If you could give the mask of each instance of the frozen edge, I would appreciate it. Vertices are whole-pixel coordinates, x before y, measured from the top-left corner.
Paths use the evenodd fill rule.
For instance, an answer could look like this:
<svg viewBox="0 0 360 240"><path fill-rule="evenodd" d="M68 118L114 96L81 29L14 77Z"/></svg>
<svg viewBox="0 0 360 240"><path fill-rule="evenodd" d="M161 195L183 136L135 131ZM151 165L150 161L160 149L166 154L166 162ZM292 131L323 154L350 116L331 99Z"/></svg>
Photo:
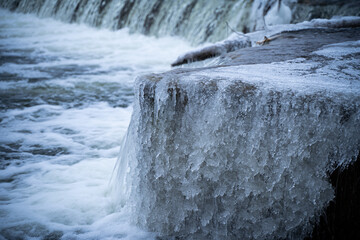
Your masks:
<svg viewBox="0 0 360 240"><path fill-rule="evenodd" d="M345 28L360 27L360 17L346 16L344 17L335 17L331 19L315 19L296 24L286 24L270 26L269 25L268 30L259 31L246 34L238 33L233 33L226 39L207 46L198 48L179 56L171 65L173 67L194 62L199 61L218 56L243 48L252 47L257 46L256 42L263 40L264 36L268 36L273 37L285 31L297 31L305 29L316 28Z"/></svg>

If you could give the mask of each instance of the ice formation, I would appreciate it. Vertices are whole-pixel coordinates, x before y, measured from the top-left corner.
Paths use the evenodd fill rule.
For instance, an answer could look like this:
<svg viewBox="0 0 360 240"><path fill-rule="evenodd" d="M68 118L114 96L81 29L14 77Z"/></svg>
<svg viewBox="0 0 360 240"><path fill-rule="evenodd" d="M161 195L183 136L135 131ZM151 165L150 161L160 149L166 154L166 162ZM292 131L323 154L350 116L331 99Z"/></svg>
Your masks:
<svg viewBox="0 0 360 240"><path fill-rule="evenodd" d="M137 79L133 116L119 161L118 173L120 197L132 208L134 222L148 230L158 232L165 236L199 239L303 239L309 232L320 213L335 196L327 175L335 169L346 167L360 152L360 83L358 77L360 62L357 54L359 42L355 41L340 45L354 50L343 56L335 57L326 54L339 45L331 45L313 54L320 57L325 55L329 59L326 64L299 59L278 63L241 66L216 67L204 69L177 69L167 73L148 75ZM339 66L348 66L343 70L339 70Z"/></svg>
<svg viewBox="0 0 360 240"><path fill-rule="evenodd" d="M245 35L237 33L233 33L230 37L224 40L208 46L199 48L191 51L180 56L170 65L172 66L176 66L193 62L198 61L205 60L205 59L217 56L243 48L247 47L251 47L251 43L250 38Z"/></svg>
<svg viewBox="0 0 360 240"><path fill-rule="evenodd" d="M276 2L264 17L265 23L268 25L285 24L289 24L291 21L292 16L292 12L290 8L281 1L276 1Z"/></svg>
<svg viewBox="0 0 360 240"><path fill-rule="evenodd" d="M277 37L281 32L288 31L298 31L303 29L320 28L339 28L360 27L360 17L335 17L331 19L315 19L296 24L287 24L277 25L276 27L270 26L266 28L268 29L262 31L258 31L246 34L240 33L234 33L230 35L227 39L202 47L197 48L179 56L171 65L176 66L190 63L203 60L214 57L223 55L226 53L235 51L239 49L258 45L255 43L261 40L263 40L264 36L273 37Z"/></svg>

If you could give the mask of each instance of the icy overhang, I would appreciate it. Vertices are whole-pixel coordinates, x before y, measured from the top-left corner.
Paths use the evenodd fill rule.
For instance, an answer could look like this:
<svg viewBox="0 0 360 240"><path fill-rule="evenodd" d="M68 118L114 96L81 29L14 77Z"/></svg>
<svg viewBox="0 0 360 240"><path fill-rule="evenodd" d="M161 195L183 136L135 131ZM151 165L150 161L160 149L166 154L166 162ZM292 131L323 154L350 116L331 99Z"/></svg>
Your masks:
<svg viewBox="0 0 360 240"><path fill-rule="evenodd" d="M334 197L334 190L329 180L329 174L337 168L345 168L357 158L360 148L360 57L359 40L354 37L339 42L315 47L309 44L301 50L307 55L298 56L284 47L281 52L273 51L275 60L277 55L283 55L284 60L268 62L271 53L255 64L244 63L246 56L241 50L224 56L221 62L225 65L196 69L176 69L170 72L139 77L136 82L134 110L126 141L119 162L119 181L122 185L121 195L131 203L134 221L145 228L166 235L186 238L261 239L276 239L283 238L302 239L309 234L322 211ZM264 47L259 47L245 50L250 58ZM321 33L323 37L331 33L325 31ZM283 38L293 42L293 38ZM271 49L271 43L266 48Z"/></svg>

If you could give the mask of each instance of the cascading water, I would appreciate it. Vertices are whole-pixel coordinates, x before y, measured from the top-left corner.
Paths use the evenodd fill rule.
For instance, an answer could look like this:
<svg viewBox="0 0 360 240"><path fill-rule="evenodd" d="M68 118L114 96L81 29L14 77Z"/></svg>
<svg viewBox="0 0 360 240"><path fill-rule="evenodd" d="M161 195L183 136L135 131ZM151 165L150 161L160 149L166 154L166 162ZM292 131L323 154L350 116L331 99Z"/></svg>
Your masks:
<svg viewBox="0 0 360 240"><path fill-rule="evenodd" d="M28 13L34 13L42 17L52 17L61 21L83 23L103 28L116 29L127 27L132 32L138 32L149 35L160 36L174 35L183 37L194 44L219 41L228 36L231 31L227 26L227 22L235 29L246 32L262 29L265 21L267 25L299 22L318 17L327 18L337 15L359 15L360 5L356 0L352 0L345 4L341 1L333 1L327 5L320 0L308 2L292 0L277 1L273 0L241 0L237 1L215 0L211 1L193 0L176 1L166 0L76 0L67 1L55 0L1 0L0 6L16 11Z"/></svg>
<svg viewBox="0 0 360 240"><path fill-rule="evenodd" d="M127 27L132 31L159 36L170 35L177 35L182 36L194 43L198 43L206 41L215 41L224 38L228 32L226 25L227 20L231 25L240 29L254 30L256 27L263 26L261 15L264 6L263 2L258 0L253 3L250 1L225 1L221 0L211 1L199 1L195 0L177 1L170 1L158 0L154 1L142 0L129 1L96 0L57 1L51 0L40 1L28 0L18 1L16 0L10 0L1 2L0 6L23 12L33 12L42 17L52 17L67 22L73 22L86 23L92 26L96 26L115 29ZM277 23L286 21L290 22L288 11L286 19L278 18L275 20ZM274 19L268 19L269 23Z"/></svg>
<svg viewBox="0 0 360 240"><path fill-rule="evenodd" d="M317 51L305 51L309 56L297 55L278 62L233 67L235 55L225 55L231 51L252 46L265 35L291 30L331 27L359 27L359 18L320 20L293 25L288 24L319 17L328 18L334 15L359 15L359 2L350 0L346 4L336 0L326 5L323 1L266 0L214 1L191 0L179 1L153 0L2 0L0 6L16 13L0 9L0 148L1 152L0 189L0 237L7 239L155 239L158 234L161 238L208 239L275 239L284 238L301 239L310 233L321 212L335 196L327 174L337 168L343 168L351 164L360 149L359 48L359 42L349 36L348 42L327 46ZM220 41L232 33L230 27L243 32L260 31L248 34L234 33L231 38L179 57L178 64L186 63L202 55L221 55L207 69L179 69L163 74L150 74L137 79L133 94L133 80L136 76L169 70L171 61L192 48L180 39L168 36L180 36L193 44ZM145 37L134 32L162 38ZM89 28L82 23L99 29Z"/></svg>

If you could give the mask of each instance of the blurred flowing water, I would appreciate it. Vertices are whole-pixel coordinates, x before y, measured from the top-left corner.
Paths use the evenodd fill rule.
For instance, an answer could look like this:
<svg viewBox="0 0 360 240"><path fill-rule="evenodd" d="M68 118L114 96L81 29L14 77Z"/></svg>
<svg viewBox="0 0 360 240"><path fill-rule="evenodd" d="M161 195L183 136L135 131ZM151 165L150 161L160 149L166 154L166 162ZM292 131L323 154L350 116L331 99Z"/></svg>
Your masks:
<svg viewBox="0 0 360 240"><path fill-rule="evenodd" d="M21 14L0 10L0 216L0 239L31 238L97 239L115 238L134 239L148 238L152 236L130 225L125 211L114 204L109 183L119 150L120 142L127 128L132 111L133 83L135 76L151 72L159 72L168 70L171 62L180 53L190 49L187 43L176 38L165 38L157 39L140 35L129 35L127 28L117 31L101 30L75 24L66 24L50 19L40 19L32 15Z"/></svg>

